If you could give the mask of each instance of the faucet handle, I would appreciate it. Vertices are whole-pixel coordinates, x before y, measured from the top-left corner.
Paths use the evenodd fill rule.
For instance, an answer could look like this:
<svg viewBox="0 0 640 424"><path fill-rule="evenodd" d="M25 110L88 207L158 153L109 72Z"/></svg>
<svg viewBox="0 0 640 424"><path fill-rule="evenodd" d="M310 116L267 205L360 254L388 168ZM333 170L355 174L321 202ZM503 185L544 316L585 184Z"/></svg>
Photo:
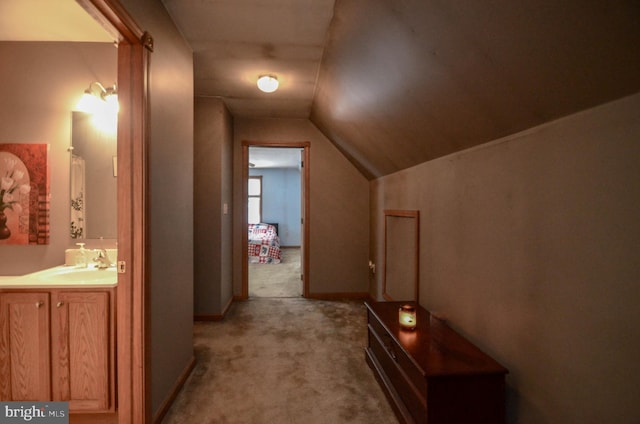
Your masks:
<svg viewBox="0 0 640 424"><path fill-rule="evenodd" d="M98 264L96 266L100 269L109 268L107 267L111 266L111 262L107 254L105 249L95 249L98 253L96 257L92 260Z"/></svg>

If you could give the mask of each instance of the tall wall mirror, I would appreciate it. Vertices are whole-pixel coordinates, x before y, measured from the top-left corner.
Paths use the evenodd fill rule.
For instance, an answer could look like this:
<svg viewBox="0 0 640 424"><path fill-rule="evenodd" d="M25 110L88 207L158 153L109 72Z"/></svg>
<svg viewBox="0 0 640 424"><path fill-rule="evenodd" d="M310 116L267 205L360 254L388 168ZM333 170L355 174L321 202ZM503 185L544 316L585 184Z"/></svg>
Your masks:
<svg viewBox="0 0 640 424"><path fill-rule="evenodd" d="M385 210L385 231L383 289L383 297L390 301L418 301L419 291L419 211L413 210Z"/></svg>
<svg viewBox="0 0 640 424"><path fill-rule="evenodd" d="M115 133L103 130L96 126L92 120L92 115L81 112L72 112L71 168L70 176L71 210L70 226L71 238L76 239L117 239L117 141Z"/></svg>

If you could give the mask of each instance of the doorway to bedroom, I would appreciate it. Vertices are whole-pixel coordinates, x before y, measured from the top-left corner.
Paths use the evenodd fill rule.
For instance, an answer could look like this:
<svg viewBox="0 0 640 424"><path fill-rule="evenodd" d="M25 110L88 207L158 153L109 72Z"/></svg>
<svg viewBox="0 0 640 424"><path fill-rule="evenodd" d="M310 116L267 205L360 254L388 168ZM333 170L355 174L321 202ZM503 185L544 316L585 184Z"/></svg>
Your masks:
<svg viewBox="0 0 640 424"><path fill-rule="evenodd" d="M247 235L244 241L243 276L243 297L300 297L306 294L306 253L308 245L307 217L308 205L308 155L309 143L257 143L245 142L243 148L244 188L246 192L243 215L246 221Z"/></svg>

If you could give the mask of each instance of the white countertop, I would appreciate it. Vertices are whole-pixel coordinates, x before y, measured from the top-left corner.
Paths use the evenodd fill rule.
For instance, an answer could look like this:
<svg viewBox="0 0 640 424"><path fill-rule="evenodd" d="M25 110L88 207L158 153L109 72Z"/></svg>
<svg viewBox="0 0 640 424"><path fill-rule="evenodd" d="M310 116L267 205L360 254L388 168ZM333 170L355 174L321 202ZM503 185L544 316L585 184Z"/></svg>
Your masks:
<svg viewBox="0 0 640 424"><path fill-rule="evenodd" d="M56 267L51 268L20 276L0 276L0 289L31 288L97 288L104 287L109 288L117 286L117 275L115 267L101 270L94 267L82 268L61 265Z"/></svg>

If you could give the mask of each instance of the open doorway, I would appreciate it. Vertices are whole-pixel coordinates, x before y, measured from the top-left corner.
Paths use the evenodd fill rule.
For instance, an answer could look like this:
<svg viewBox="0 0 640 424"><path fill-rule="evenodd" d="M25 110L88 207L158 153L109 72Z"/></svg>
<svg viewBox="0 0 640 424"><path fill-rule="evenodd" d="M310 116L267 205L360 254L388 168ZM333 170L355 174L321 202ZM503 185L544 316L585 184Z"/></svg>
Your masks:
<svg viewBox="0 0 640 424"><path fill-rule="evenodd" d="M298 297L302 295L300 249L301 241L301 181L302 169L301 148L288 148L249 146L248 206L248 283L249 297Z"/></svg>
<svg viewBox="0 0 640 424"><path fill-rule="evenodd" d="M245 142L243 146L243 184L245 197L243 216L247 230L243 243L243 298L254 297L297 297L306 295L308 231L306 230L308 221L308 158L309 143L257 143Z"/></svg>

